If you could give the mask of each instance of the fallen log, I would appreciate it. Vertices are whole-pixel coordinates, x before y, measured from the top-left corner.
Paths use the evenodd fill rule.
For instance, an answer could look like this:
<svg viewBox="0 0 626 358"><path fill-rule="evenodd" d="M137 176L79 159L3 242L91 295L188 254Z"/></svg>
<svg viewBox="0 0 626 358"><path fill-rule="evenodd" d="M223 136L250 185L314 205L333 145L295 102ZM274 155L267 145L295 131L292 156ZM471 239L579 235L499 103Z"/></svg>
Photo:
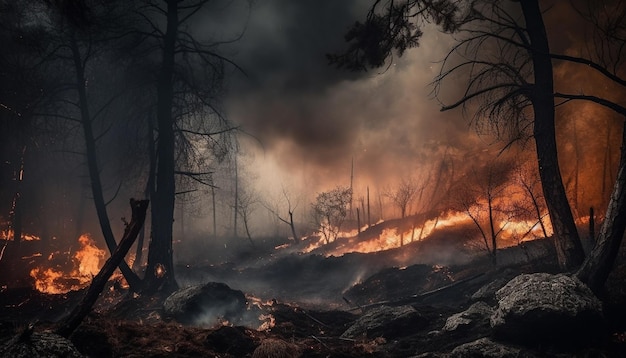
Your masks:
<svg viewBox="0 0 626 358"><path fill-rule="evenodd" d="M110 258L107 260L102 268L94 278L85 295L81 301L65 319L61 323L55 332L59 335L68 338L79 325L90 311L111 276L125 256L133 244L139 233L144 223L149 200L138 200L130 199L130 204L132 212L132 217L130 222L126 227L123 237L117 246Z"/></svg>
<svg viewBox="0 0 626 358"><path fill-rule="evenodd" d="M398 306L416 303L428 297L455 287L464 283L471 281L480 277L486 273L480 273L475 275L452 283L445 286L440 287L436 289L418 294L413 295L396 300L387 300L359 306L347 310L350 311L365 310L367 309L385 305L388 306ZM345 297L344 296L344 301L349 302Z"/></svg>

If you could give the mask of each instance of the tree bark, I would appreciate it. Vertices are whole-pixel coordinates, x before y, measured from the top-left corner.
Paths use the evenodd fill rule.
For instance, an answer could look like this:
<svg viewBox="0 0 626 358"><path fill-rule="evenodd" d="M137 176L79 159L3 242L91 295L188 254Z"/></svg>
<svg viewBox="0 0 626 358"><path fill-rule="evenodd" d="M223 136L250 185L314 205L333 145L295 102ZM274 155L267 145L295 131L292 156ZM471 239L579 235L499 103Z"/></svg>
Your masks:
<svg viewBox="0 0 626 358"><path fill-rule="evenodd" d="M92 282L82 300L62 322L55 332L66 338L70 336L90 311L94 303L95 303L110 277L122 261L127 253L130 249L143 225L145 219L148 202L147 200L137 201L130 198L130 204L132 211L132 218L125 230L124 235L120 242L97 275L93 278Z"/></svg>
<svg viewBox="0 0 626 358"><path fill-rule="evenodd" d="M576 274L578 278L589 286L594 293L600 294L605 283L612 269L619 250L626 227L626 125L623 130L622 139L622 145L620 151L620 162L617 176L608 206L604 221L602 225L594 248L581 267Z"/></svg>
<svg viewBox="0 0 626 358"><path fill-rule="evenodd" d="M534 135L538 158L539 171L545 199L552 223L558 261L562 270L569 271L579 267L584 259L584 254L563 184L558 161L556 138L553 87L553 72L546 33L540 9L537 0L525 0L519 2L522 8L531 45L531 53L534 70L534 84L531 96L534 114Z"/></svg>
<svg viewBox="0 0 626 358"><path fill-rule="evenodd" d="M167 0L167 27L163 38L162 61L157 83L157 116L158 140L156 149L157 157L156 190L152 204L152 214L151 218L152 238L149 246L148 261L146 273L147 284L145 288L150 291L159 290L172 291L178 288L174 275L172 240L175 194L175 149L174 126L172 114L173 102L173 78L175 67L175 48L178 29L178 0Z"/></svg>

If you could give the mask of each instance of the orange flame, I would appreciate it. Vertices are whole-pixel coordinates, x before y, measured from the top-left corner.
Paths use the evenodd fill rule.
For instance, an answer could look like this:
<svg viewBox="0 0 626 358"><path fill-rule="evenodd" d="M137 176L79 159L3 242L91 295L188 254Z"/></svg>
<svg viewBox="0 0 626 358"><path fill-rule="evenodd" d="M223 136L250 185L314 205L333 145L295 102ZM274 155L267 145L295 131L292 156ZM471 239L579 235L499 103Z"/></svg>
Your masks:
<svg viewBox="0 0 626 358"><path fill-rule="evenodd" d="M0 230L0 240L13 240L14 238L14 233L13 229L8 229L6 230ZM37 241L41 240L41 238L35 235L23 233L21 235L21 239L24 241Z"/></svg>
<svg viewBox="0 0 626 358"><path fill-rule="evenodd" d="M423 225L401 232L396 228L389 228L383 229L380 235L372 239L359 241L356 230L348 232L341 232L336 239L336 247L332 250L326 252L325 256L340 256L347 253L367 253L387 250L400 247L402 240L405 244L415 240L427 238L438 230L459 225L473 225L472 220L465 212L449 211L437 218L426 221ZM499 247L503 248L518 244L523 241L533 240L544 236L538 220L524 220L514 221L510 220L495 223L501 231L498 237ZM308 253L324 245L324 238L312 236L304 240L311 240L303 252ZM542 218L548 236L552 235L551 224L547 215Z"/></svg>
<svg viewBox="0 0 626 358"><path fill-rule="evenodd" d="M78 290L87 286L91 281L92 277L96 275L100 269L100 261L105 257L105 251L98 248L88 234L84 234L79 237L78 241L81 247L74 255L72 261L73 267L68 273L59 267L52 267L48 268L38 267L31 270L30 275L35 280L34 285L37 290L44 293L53 294L62 294L74 290ZM49 259L54 257L52 254Z"/></svg>

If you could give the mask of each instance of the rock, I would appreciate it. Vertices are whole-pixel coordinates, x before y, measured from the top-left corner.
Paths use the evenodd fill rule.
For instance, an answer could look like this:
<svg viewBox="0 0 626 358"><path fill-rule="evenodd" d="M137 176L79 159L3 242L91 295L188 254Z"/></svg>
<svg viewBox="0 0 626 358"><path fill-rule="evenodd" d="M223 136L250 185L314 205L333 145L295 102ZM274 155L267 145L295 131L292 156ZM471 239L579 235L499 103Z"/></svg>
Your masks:
<svg viewBox="0 0 626 358"><path fill-rule="evenodd" d="M165 317L172 317L179 323L203 326L213 326L222 322L227 321L232 324L238 323L246 312L247 306L245 295L241 291L231 289L228 285L221 283L211 282L207 284L187 287L177 291L170 295L164 302L163 307Z"/></svg>
<svg viewBox="0 0 626 358"><path fill-rule="evenodd" d="M601 303L585 285L577 279L563 274L555 275L544 273L518 275L497 292L498 306L491 318L491 324L495 338L525 343L558 345L563 344L588 342L602 332L603 322L602 307Z"/></svg>
<svg viewBox="0 0 626 358"><path fill-rule="evenodd" d="M483 286L471 296L471 301L483 301L492 304L496 304L496 299L495 295L497 291L501 288L507 283L509 282L512 277L506 278L501 277L494 280L488 283Z"/></svg>
<svg viewBox="0 0 626 358"><path fill-rule="evenodd" d="M475 341L464 344L457 347L452 350L450 357L459 358L472 358L476 357L493 358L518 358L523 357L530 358L535 356L533 355L516 348L508 346L495 342L488 338L482 338Z"/></svg>
<svg viewBox="0 0 626 358"><path fill-rule="evenodd" d="M364 335L369 338L383 337L388 339L399 337L410 334L421 328L425 327L427 323L425 318L416 310L411 306L403 306L395 307L381 306L368 311L363 315L350 327L340 336L343 338L356 338Z"/></svg>
<svg viewBox="0 0 626 358"><path fill-rule="evenodd" d="M279 339L264 339L261 343L254 351L251 358L296 358L302 356L297 346L295 345Z"/></svg>
<svg viewBox="0 0 626 358"><path fill-rule="evenodd" d="M494 313L494 309L485 303L483 302L478 302L471 305L469 308L462 312L453 315L448 318L442 330L445 331L455 331L459 329L475 329L478 327L488 327L490 323L490 316Z"/></svg>
<svg viewBox="0 0 626 358"><path fill-rule="evenodd" d="M84 357L74 346L70 340L56 334L49 332L34 332L26 337L19 339L14 339L0 347L0 357L28 358L37 357L48 357L52 358L59 357L67 358Z"/></svg>

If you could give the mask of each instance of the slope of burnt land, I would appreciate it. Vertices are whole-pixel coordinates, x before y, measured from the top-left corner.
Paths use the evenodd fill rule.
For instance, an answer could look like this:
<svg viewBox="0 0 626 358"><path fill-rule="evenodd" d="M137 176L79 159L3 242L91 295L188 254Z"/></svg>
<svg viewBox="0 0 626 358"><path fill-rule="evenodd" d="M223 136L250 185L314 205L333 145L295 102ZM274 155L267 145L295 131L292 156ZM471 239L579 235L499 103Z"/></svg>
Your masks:
<svg viewBox="0 0 626 358"><path fill-rule="evenodd" d="M250 357L258 347L272 343L290 352L295 357L407 357L421 355L433 357L448 356L454 347L492 335L489 325L479 324L469 329L440 333L451 316L469 308L474 294L488 283L503 282L520 273L557 271L551 252L537 260L524 260L495 269L482 257L468 263L448 266L425 264L384 266L392 262L393 252L326 257L319 255L290 255L273 259L252 267L239 268L233 265L179 267L181 283L233 280L232 287L265 299L276 298L263 304L263 310L273 318L271 328L259 331L254 327L223 326L199 327L180 324L162 315L162 297L126 295L118 288L104 290L97 307L70 338L82 354L94 357L196 357L200 356L231 357ZM57 320L72 308L83 294L79 290L63 295L45 295L30 289L5 289L0 294L2 308L0 328L0 345L14 337L29 323L37 320L36 332L54 328ZM605 340L575 352L548 351L554 356L619 356L624 353L626 260L623 249L618 264L608 283L608 289L604 297L608 331ZM407 310L414 309L408 321L385 322L373 335L344 336L345 332L359 320L376 309ZM505 262L508 257L530 257L550 246L546 242L531 243L525 248L503 250L501 257ZM522 347L524 354L547 353L534 347ZM299 304L298 297L318 297L316 301ZM364 270L356 280L354 275L358 267ZM248 291L243 284L248 284L257 291Z"/></svg>

